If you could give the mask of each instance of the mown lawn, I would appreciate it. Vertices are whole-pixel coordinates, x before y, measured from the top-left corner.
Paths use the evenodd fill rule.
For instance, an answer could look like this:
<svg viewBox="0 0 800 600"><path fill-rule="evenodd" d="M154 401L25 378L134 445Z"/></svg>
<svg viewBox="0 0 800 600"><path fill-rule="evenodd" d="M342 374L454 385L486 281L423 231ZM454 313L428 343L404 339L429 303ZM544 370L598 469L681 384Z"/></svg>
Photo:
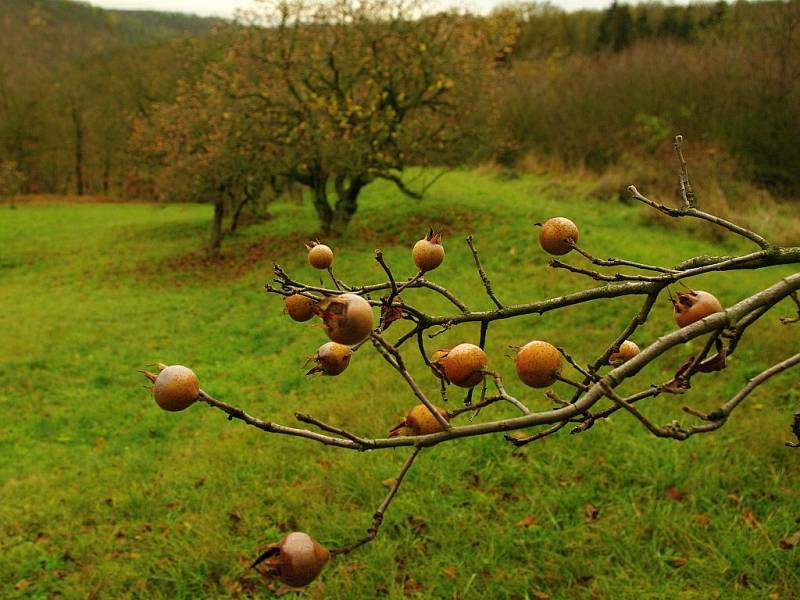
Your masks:
<svg viewBox="0 0 800 600"><path fill-rule="evenodd" d="M130 204L36 205L0 211L0 598L222 598L239 594L267 598L273 595L246 566L259 547L291 529L305 530L327 545L342 544L361 537L407 450L355 453L259 432L202 405L174 415L158 410L136 370L156 361L191 365L207 391L264 418L290 424L297 409L365 435L383 435L414 402L399 378L367 345L356 354L349 369L338 378L304 377L303 361L326 339L317 324L296 324L283 315L280 300L263 292L274 259L300 278L315 279L301 243L316 230L310 205L275 204L270 221L247 229L229 244L225 260L209 264L200 251L212 212L208 206ZM800 453L784 446L792 413L800 400L799 372L788 371L755 392L723 430L682 443L656 439L623 413L580 435L560 434L515 452L499 435L459 441L423 451L389 512L377 541L336 562L306 591L309 598L622 598L800 598L800 549L782 550L778 541L800 528ZM443 178L421 204L403 199L388 186L371 185L348 238L334 241L337 275L348 282L375 282L383 277L371 254L379 246L399 277L411 275L410 247L431 224L445 228L447 260L430 278L449 287L473 308L490 308L462 238L472 231L499 297L508 304L543 298L590 286L581 276L548 269L532 223L560 213L580 223L582 244L597 255L669 264L699 253L731 253L749 248L735 239L718 245L649 223L640 207L568 197L544 180L455 173ZM566 347L583 363L593 360L637 309L637 299L603 301L493 325L487 349L492 365L507 375L508 387L539 410L552 406L542 394L517 385L507 347L540 337ZM658 422L692 420L679 410L685 404L709 410L733 395L748 377L798 349L800 328L776 323L793 308L784 302L750 331L725 372L698 376L688 396L660 396L643 409ZM793 271L776 269L695 278L690 285L712 291L728 305ZM698 344L667 355L622 389L632 391L667 378ZM642 347L674 328L669 301L663 296L646 326L634 338ZM477 339L477 327L464 325L429 342L429 349ZM439 298L414 290L405 300L434 313L452 312ZM404 350L424 388L435 397L439 388L409 346ZM494 406L481 419L512 413ZM395 324L391 338L407 327Z"/></svg>

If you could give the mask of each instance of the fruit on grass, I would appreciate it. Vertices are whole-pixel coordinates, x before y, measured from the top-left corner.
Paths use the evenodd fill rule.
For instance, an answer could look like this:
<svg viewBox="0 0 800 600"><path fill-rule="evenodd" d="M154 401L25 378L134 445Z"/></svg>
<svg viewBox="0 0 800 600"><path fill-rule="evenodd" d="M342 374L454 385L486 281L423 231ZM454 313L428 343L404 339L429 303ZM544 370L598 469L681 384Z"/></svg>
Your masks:
<svg viewBox="0 0 800 600"><path fill-rule="evenodd" d="M292 532L286 536L278 543L269 545L263 553L254 561L253 568L262 563L266 565L266 575L275 576L288 586L297 588L305 586L312 582L320 573L330 559L330 552L305 532Z"/></svg>
<svg viewBox="0 0 800 600"><path fill-rule="evenodd" d="M435 364L439 365L446 379L457 386L467 388L473 387L482 381L484 376L483 369L487 366L488 358L485 352L478 346L468 343L462 343L453 348L443 356L437 360Z"/></svg>
<svg viewBox="0 0 800 600"><path fill-rule="evenodd" d="M302 294L293 294L284 298L284 304L286 313L294 320L300 322L307 321L313 317L314 313L313 308L314 304L314 300Z"/></svg>
<svg viewBox="0 0 800 600"><path fill-rule="evenodd" d="M341 295L327 297L320 301L315 309L322 317L324 330L330 339L341 344L353 345L368 337L373 328L373 315L372 308L368 301L356 294L346 293Z"/></svg>
<svg viewBox="0 0 800 600"><path fill-rule="evenodd" d="M548 342L538 340L534 340L519 348L515 360L517 373L521 381L530 387L541 388L552 385L556 380L561 370L563 363L563 356L557 348Z"/></svg>
<svg viewBox="0 0 800 600"><path fill-rule="evenodd" d="M574 247L568 242L577 243L578 237L578 229L574 222L564 217L554 217L544 222L541 227L539 234L539 241L542 248L547 252L553 255L562 255L570 252Z"/></svg>
<svg viewBox="0 0 800 600"><path fill-rule="evenodd" d="M445 252L441 242L441 233L435 233L430 229L426 237L416 242L412 250L412 258L415 264L420 271L425 272L431 271L440 266L443 261L445 256Z"/></svg>
<svg viewBox="0 0 800 600"><path fill-rule="evenodd" d="M312 357L316 364L307 374L320 372L332 376L339 375L348 367L353 351L350 347L345 345L334 342L327 342L320 347L316 355Z"/></svg>
<svg viewBox="0 0 800 600"><path fill-rule="evenodd" d="M419 404L412 408L406 416L404 420L392 429L389 434L390 437L405 436L412 436L425 435L439 432L443 430L442 426L427 407L423 404ZM438 407L434 407L446 421L450 418L447 411Z"/></svg>
<svg viewBox="0 0 800 600"><path fill-rule="evenodd" d="M330 268L334 258L334 254L330 247L315 240L310 242L306 246L309 251L308 254L308 262L315 268L322 270Z"/></svg>
<svg viewBox="0 0 800 600"><path fill-rule="evenodd" d="M152 390L153 395L158 405L166 411L180 411L185 409L198 399L200 390L198 378L192 370L182 365L175 365L167 366L159 365L163 369L153 378L152 374L145 373L154 383Z"/></svg>
<svg viewBox="0 0 800 600"><path fill-rule="evenodd" d="M722 306L715 296L706 291L698 290L697 291L681 292L677 292L677 299L673 301L675 319L679 327L684 327L704 318L712 314L723 310Z"/></svg>
<svg viewBox="0 0 800 600"><path fill-rule="evenodd" d="M637 344L629 340L626 340L620 345L619 350L613 353L609 357L609 362L613 365L621 364L631 359L640 353L640 350Z"/></svg>

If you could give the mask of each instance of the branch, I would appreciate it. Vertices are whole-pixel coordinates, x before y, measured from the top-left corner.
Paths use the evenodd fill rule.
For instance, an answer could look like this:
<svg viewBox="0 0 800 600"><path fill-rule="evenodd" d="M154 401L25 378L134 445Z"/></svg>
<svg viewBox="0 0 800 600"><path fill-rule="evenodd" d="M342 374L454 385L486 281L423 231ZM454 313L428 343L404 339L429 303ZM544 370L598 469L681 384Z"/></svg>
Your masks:
<svg viewBox="0 0 800 600"><path fill-rule="evenodd" d="M677 217L690 216L713 223L728 230L752 241L763 249L767 249L771 246L763 237L743 227L711 214L699 210L695 208L688 208L676 209L658 203L647 198L639 192L635 186L632 185L627 188L633 198L642 202L671 217Z"/></svg>
<svg viewBox="0 0 800 600"><path fill-rule="evenodd" d="M467 235L466 241L471 251L480 277L482 281L487 294L494 303L498 309L502 309L503 306L494 293L490 279L483 268L479 258L478 251L474 244L472 235Z"/></svg>
<svg viewBox="0 0 800 600"><path fill-rule="evenodd" d="M367 531L367 535L363 538L349 545L337 548L331 549L329 553L333 556L345 555L365 544L373 541L376 537L383 520L386 511L394 498L402 483L405 476L410 469L416 457L422 449L419 447L414 447L402 467L395 479L388 493L374 514L372 524Z"/></svg>

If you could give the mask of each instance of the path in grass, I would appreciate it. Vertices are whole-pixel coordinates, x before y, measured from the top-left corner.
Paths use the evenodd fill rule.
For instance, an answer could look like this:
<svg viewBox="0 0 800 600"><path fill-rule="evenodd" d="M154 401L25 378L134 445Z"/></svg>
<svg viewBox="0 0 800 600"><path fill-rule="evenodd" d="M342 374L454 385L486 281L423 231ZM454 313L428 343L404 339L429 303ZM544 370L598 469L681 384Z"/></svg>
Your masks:
<svg viewBox="0 0 800 600"><path fill-rule="evenodd" d="M266 436L200 405L178 415L158 411L135 370L157 360L192 365L208 391L264 417L289 424L296 409L365 434L384 434L415 401L372 352L359 352L341 378L304 377L303 361L326 339L315 324L295 324L281 314L280 301L262 292L274 259L306 280L319 276L305 265L301 241L314 231L310 206L276 204L270 221L246 230L229 245L226 261L208 264L198 251L211 215L210 207L189 205L40 205L0 210L0 525L0 598L214 598L254 591L257 597L272 596L245 567L260 545L299 528L332 545L360 537L406 451L361 454L323 448L301 440ZM653 438L623 414L579 436L560 435L515 453L500 436L460 441L423 452L390 511L378 541L343 560L337 560L307 592L310 598L533 598L538 591L553 598L800 597L799 550L782 550L777 541L800 527L800 455L784 447L791 413L800 399L797 373L786 373L757 391L723 431L682 444ZM387 186L370 186L348 240L334 240L337 274L347 282L378 281L382 275L371 254L379 246L399 277L411 275L410 247L431 224L445 228L447 259L431 278L450 287L473 308L489 308L462 237L472 231L500 298L507 304L551 296L590 285L578 276L548 269L531 224L560 213L579 222L582 243L595 254L668 264L697 253L742 251L739 241L722 247L646 224L638 207L559 197L542 181L454 173L441 180L423 203L408 202ZM542 338L566 347L583 363L594 357L636 309L636 299L591 304L496 325L487 348L493 366L508 376L509 386L542 411L550 406L541 393L524 392L515 382L507 345ZM659 423L682 417L682 404L709 409L733 394L746 377L797 349L800 330L777 326L777 317L792 310L784 303L750 333L726 372L702 377L688 396L657 398L645 411ZM775 270L695 278L691 285L712 290L728 305L791 271ZM641 347L673 327L668 299L662 298L650 322L635 338ZM641 375L640 386L667 378L692 349L665 356ZM477 328L466 326L430 341L429 350L477 339ZM438 314L451 309L437 299L415 290L406 299ZM420 363L413 371L433 395L437 384ZM507 413L499 406L480 418Z"/></svg>

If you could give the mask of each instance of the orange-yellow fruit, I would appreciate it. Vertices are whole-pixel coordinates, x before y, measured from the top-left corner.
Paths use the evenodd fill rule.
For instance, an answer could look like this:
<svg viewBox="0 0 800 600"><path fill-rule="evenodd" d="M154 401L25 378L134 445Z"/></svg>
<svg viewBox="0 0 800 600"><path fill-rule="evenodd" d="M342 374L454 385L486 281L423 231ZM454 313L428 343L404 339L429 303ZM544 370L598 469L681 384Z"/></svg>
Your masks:
<svg viewBox="0 0 800 600"><path fill-rule="evenodd" d="M185 409L198 399L200 389L198 377L191 369L180 365L172 365L164 368L154 379L153 394L156 401L161 408L168 411L180 411Z"/></svg>
<svg viewBox="0 0 800 600"><path fill-rule="evenodd" d="M489 361L485 352L478 346L468 343L463 343L456 346L436 362L442 367L446 379L457 386L467 388L473 387L482 381L484 376L483 371Z"/></svg>
<svg viewBox="0 0 800 600"><path fill-rule="evenodd" d="M521 381L530 387L539 388L546 387L553 384L563 365L563 357L556 347L545 341L534 340L520 348L515 359L517 373Z"/></svg>
<svg viewBox="0 0 800 600"><path fill-rule="evenodd" d="M294 294L285 297L284 302L286 313L294 320L300 322L307 321L312 318L314 314L313 310L314 300L302 294Z"/></svg>
<svg viewBox="0 0 800 600"><path fill-rule="evenodd" d="M406 416L403 422L399 424L389 432L390 437L403 436L412 436L425 435L437 433L443 430L442 426L436 418L424 404L419 404L412 408ZM434 407L447 422L449 418L447 411L438 407Z"/></svg>
<svg viewBox="0 0 800 600"><path fill-rule="evenodd" d="M334 342L329 342L322 345L315 356L316 365L308 374L319 372L333 376L340 374L348 367L353 351L350 347L345 345Z"/></svg>
<svg viewBox="0 0 800 600"><path fill-rule="evenodd" d="M637 344L629 340L625 340L620 346L619 350L611 354L608 361L612 364L620 364L628 361L640 353L640 350Z"/></svg>
<svg viewBox="0 0 800 600"><path fill-rule="evenodd" d="M324 330L330 339L341 344L352 345L364 340L371 332L373 328L373 315L372 308L367 300L355 294L348 293L337 296L332 296L319 301L319 308L323 321Z"/></svg>
<svg viewBox="0 0 800 600"><path fill-rule="evenodd" d="M333 251L327 245L312 241L306 246L309 250L308 255L308 262L314 267L321 270L327 269L331 267L334 257Z"/></svg>
<svg viewBox="0 0 800 600"><path fill-rule="evenodd" d="M564 217L554 217L544 222L541 227L539 234L539 239L541 247L547 252L553 255L562 255L571 251L572 247L567 241L571 241L576 244L578 240L578 229L574 222Z"/></svg>
<svg viewBox="0 0 800 600"><path fill-rule="evenodd" d="M723 308L715 296L705 291L699 290L687 292L677 292L677 300L673 301L675 319L679 327L684 327L704 318L714 313L722 311Z"/></svg>
<svg viewBox="0 0 800 600"><path fill-rule="evenodd" d="M412 259L419 270L425 272L431 271L440 266L443 261L445 256L445 252L441 242L441 234L435 233L431 230L425 238L417 241L412 250Z"/></svg>
<svg viewBox="0 0 800 600"><path fill-rule="evenodd" d="M330 559L330 554L328 550L307 534L302 532L292 532L285 537L277 544L269 546L257 563L263 559L271 575L277 576L282 582L291 587L303 587L312 582L320 573Z"/></svg>

